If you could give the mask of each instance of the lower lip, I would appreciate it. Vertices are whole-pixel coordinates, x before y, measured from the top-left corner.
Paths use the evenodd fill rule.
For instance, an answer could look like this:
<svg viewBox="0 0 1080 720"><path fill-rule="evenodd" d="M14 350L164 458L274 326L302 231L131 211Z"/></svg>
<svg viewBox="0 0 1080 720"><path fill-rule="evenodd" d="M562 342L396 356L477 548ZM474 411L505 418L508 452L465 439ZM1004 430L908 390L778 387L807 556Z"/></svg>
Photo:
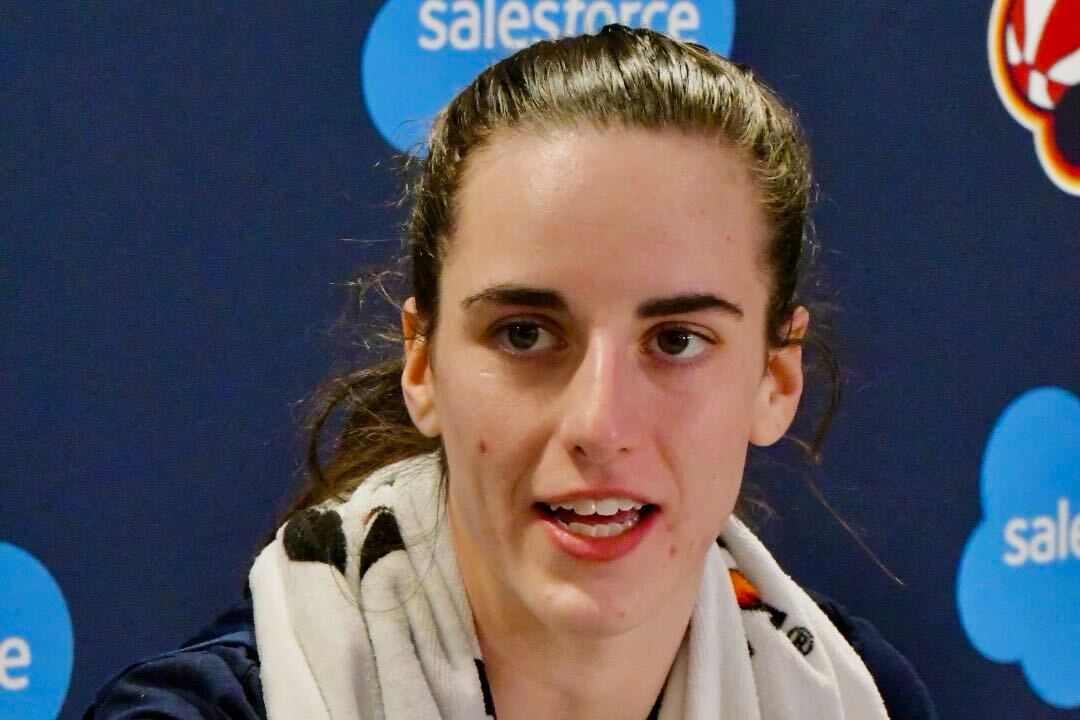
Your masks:
<svg viewBox="0 0 1080 720"><path fill-rule="evenodd" d="M594 537L579 535L572 532L553 517L547 515L540 510L535 510L552 541L565 552L577 558L593 561L611 561L626 555L633 551L652 528L660 511L655 507L629 529L616 536L602 537Z"/></svg>

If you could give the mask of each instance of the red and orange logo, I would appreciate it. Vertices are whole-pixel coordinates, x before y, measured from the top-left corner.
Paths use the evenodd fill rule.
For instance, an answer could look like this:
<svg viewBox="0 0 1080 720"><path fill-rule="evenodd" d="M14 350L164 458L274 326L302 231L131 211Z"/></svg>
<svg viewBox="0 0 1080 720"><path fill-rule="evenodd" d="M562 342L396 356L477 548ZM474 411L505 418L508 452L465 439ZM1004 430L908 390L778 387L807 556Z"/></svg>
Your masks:
<svg viewBox="0 0 1080 720"><path fill-rule="evenodd" d="M1065 192L1080 196L1080 0L995 0L991 14L988 36L988 53L995 87L1003 103L1017 122L1032 132L1038 157L1043 168L1054 183Z"/></svg>

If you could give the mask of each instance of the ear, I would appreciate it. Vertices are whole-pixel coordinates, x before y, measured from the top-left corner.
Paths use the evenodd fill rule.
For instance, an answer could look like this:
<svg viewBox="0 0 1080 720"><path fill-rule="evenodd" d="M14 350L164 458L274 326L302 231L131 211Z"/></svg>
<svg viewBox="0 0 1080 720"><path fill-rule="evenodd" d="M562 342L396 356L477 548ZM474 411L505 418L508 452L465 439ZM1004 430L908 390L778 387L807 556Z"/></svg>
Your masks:
<svg viewBox="0 0 1080 720"><path fill-rule="evenodd" d="M430 361L429 342L423 333L422 322L416 310L415 298L411 297L405 301L402 310L402 324L404 339L404 367L401 379L401 387L408 412L414 424L421 433L428 437L436 437L441 433L436 406L434 388L434 377Z"/></svg>
<svg viewBox="0 0 1080 720"><path fill-rule="evenodd" d="M784 334L794 342L786 347L769 349L765 370L755 403L755 410L751 428L750 442L756 445L765 446L775 443L786 433L794 419L803 389L802 348L800 342L805 335L809 321L809 313L805 307L799 306L794 309Z"/></svg>

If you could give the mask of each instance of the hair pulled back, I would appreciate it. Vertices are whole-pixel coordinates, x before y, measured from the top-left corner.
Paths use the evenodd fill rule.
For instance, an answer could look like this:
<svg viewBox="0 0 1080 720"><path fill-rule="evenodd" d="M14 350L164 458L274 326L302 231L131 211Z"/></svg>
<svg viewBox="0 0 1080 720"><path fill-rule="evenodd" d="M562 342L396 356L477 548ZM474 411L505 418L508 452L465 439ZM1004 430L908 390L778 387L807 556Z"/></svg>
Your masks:
<svg viewBox="0 0 1080 720"><path fill-rule="evenodd" d="M789 338L785 328L793 310L804 301L798 296L801 271L812 252L808 215L812 185L808 149L794 114L747 69L699 45L678 41L651 30L607 25L599 33L538 42L485 69L436 116L428 136L426 157L411 159L420 172L406 193L412 208L404 231L411 270L411 291L424 335L432 337L438 324L440 276L454 233L457 201L468 158L503 132L546 132L578 127L698 133L739 150L753 171L771 234L761 260L770 280L766 340L773 348L808 340ZM372 471L405 457L441 449L440 439L424 437L411 423L400 388L401 359L346 373L329 384L311 423L308 450L309 486L290 512L348 493ZM831 381L830 401L811 442L801 443L815 460L838 398L836 367L827 348L817 354L825 360ZM345 423L325 463L320 458L320 435L332 413L345 411Z"/></svg>

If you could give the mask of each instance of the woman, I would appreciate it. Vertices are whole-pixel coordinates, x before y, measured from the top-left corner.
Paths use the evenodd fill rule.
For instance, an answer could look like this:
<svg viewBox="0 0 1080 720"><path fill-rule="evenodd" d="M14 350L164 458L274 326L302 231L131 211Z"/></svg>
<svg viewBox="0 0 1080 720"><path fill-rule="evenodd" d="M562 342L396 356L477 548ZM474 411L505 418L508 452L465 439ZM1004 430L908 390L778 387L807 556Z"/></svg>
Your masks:
<svg viewBox="0 0 1080 720"><path fill-rule="evenodd" d="M786 576L735 514L749 445L770 446L789 431L803 391L802 349L811 318L798 293L810 191L808 154L792 114L747 71L708 51L649 31L608 26L600 34L539 43L487 69L445 108L433 125L408 227L413 291L403 306L404 360L352 374L330 406L346 405L351 417L326 471L315 464L316 482L256 561L250 579L255 621L241 609L182 651L132 668L105 691L87 717L131 717L152 711L175 717L360 718L785 718L914 719L934 714L912 669L870 627L810 598Z"/></svg>

